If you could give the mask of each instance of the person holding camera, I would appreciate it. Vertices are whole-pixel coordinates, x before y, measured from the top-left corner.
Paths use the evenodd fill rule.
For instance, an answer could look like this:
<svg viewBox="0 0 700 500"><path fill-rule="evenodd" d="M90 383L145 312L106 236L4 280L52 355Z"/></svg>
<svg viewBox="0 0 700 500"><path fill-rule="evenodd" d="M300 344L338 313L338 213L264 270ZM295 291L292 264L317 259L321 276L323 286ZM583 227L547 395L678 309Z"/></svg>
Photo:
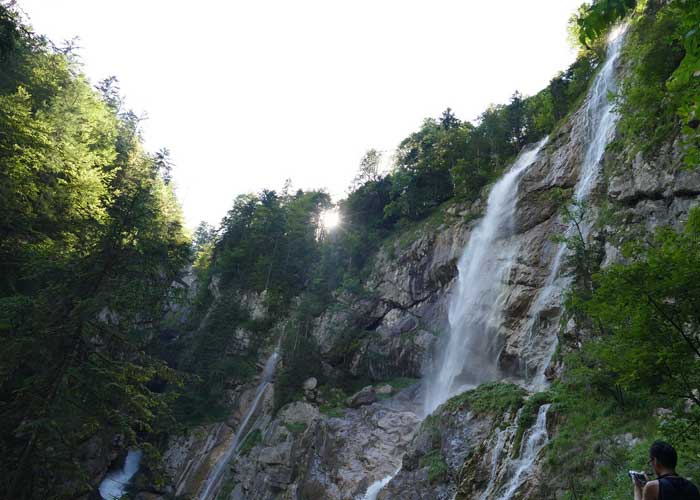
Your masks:
<svg viewBox="0 0 700 500"><path fill-rule="evenodd" d="M657 441L652 444L649 454L649 463L658 479L649 482L645 474L632 471L629 473L634 484L634 500L700 500L700 494L697 487L691 482L677 475L675 469L677 462L677 454L673 446L663 441Z"/></svg>

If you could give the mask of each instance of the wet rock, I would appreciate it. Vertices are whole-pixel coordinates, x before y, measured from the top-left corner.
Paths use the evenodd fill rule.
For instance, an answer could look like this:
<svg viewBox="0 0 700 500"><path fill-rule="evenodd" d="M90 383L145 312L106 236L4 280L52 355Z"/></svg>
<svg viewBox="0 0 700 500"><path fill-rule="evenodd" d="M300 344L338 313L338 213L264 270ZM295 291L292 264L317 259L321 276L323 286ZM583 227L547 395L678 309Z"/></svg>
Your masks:
<svg viewBox="0 0 700 500"><path fill-rule="evenodd" d="M239 456L232 466L241 486L237 498L256 500L284 498L321 498L331 500L352 499L363 492L371 483L395 470L417 426L418 420L413 413L376 404L346 411L343 416L330 418L322 416L316 407L307 403L297 402L284 407L277 416L263 431L262 442L246 456Z"/></svg>
<svg viewBox="0 0 700 500"><path fill-rule="evenodd" d="M378 400L375 390L372 386L367 386L346 400L346 405L352 408L357 408L374 403Z"/></svg>

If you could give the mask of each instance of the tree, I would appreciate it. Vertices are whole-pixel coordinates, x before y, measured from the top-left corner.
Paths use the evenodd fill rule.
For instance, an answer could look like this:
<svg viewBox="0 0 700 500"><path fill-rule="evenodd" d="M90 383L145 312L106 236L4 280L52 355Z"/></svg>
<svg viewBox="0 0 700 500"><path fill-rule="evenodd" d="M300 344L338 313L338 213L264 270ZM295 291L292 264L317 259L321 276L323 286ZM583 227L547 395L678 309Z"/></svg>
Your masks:
<svg viewBox="0 0 700 500"><path fill-rule="evenodd" d="M700 410L700 399L697 392L700 387L700 209L692 209L683 232L677 232L670 228L660 228L649 242L632 242L624 248L625 263L615 264L593 276L593 295L582 303L584 310L600 329L600 337L586 345L588 355L598 359L614 381L626 390L664 395L682 402L688 400Z"/></svg>
<svg viewBox="0 0 700 500"><path fill-rule="evenodd" d="M354 191L364 184L371 182L376 182L380 177L379 168L382 157L382 153L374 149L370 149L365 154L361 160L359 168L349 188L349 192Z"/></svg>
<svg viewBox="0 0 700 500"><path fill-rule="evenodd" d="M517 91L511 97L508 105L506 108L506 119L509 129L510 140L513 145L515 150L519 151L524 145L527 131L525 102L521 93Z"/></svg>
<svg viewBox="0 0 700 500"><path fill-rule="evenodd" d="M128 444L145 446L157 420L167 418L171 394L154 390L154 378L176 383L174 375L163 363L146 354L146 347L163 313L170 285L189 259L189 246L182 229L182 217L171 189L159 178L153 158L142 151L136 122L112 109L78 72L72 59L20 25L16 15L0 6L0 128L0 267L0 440L2 444L0 497L20 499L75 497L86 493L94 487L82 464L85 449L104 439L109 443L114 434L122 434Z"/></svg>
<svg viewBox="0 0 700 500"><path fill-rule="evenodd" d="M166 185L170 184L172 180L172 171L174 164L171 158L169 149L165 148L162 148L155 153L153 158L155 170L161 177Z"/></svg>
<svg viewBox="0 0 700 500"><path fill-rule="evenodd" d="M207 245L213 242L216 236L216 229L205 221L200 221L200 222L195 229L192 239L195 252L203 248Z"/></svg>
<svg viewBox="0 0 700 500"><path fill-rule="evenodd" d="M461 126L461 121L458 119L456 117L449 106L442 114L439 121L440 126L446 130L454 129Z"/></svg>

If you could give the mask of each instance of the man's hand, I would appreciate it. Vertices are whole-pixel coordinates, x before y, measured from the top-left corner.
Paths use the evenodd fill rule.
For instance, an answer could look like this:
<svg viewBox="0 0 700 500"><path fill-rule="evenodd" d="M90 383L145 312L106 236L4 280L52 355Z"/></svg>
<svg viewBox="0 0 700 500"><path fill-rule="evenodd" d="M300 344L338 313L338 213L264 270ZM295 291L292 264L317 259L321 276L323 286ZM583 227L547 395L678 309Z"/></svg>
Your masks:
<svg viewBox="0 0 700 500"><path fill-rule="evenodd" d="M633 479L634 491L634 500L658 500L659 489L658 480L650 481L643 485L638 480Z"/></svg>
<svg viewBox="0 0 700 500"><path fill-rule="evenodd" d="M644 474L644 482L640 481L635 475L631 475L631 479L634 486L634 500L644 500L643 493L647 478L646 474Z"/></svg>

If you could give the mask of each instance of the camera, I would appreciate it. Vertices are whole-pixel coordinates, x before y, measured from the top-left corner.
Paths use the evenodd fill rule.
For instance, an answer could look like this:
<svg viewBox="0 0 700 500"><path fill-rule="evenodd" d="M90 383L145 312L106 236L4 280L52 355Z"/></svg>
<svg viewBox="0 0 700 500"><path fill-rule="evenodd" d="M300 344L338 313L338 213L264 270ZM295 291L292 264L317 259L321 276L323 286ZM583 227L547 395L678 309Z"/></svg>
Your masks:
<svg viewBox="0 0 700 500"><path fill-rule="evenodd" d="M628 470L628 474L632 479L633 481L641 486L644 486L647 482L648 481L645 473L643 472L639 472L630 470L629 472Z"/></svg>

